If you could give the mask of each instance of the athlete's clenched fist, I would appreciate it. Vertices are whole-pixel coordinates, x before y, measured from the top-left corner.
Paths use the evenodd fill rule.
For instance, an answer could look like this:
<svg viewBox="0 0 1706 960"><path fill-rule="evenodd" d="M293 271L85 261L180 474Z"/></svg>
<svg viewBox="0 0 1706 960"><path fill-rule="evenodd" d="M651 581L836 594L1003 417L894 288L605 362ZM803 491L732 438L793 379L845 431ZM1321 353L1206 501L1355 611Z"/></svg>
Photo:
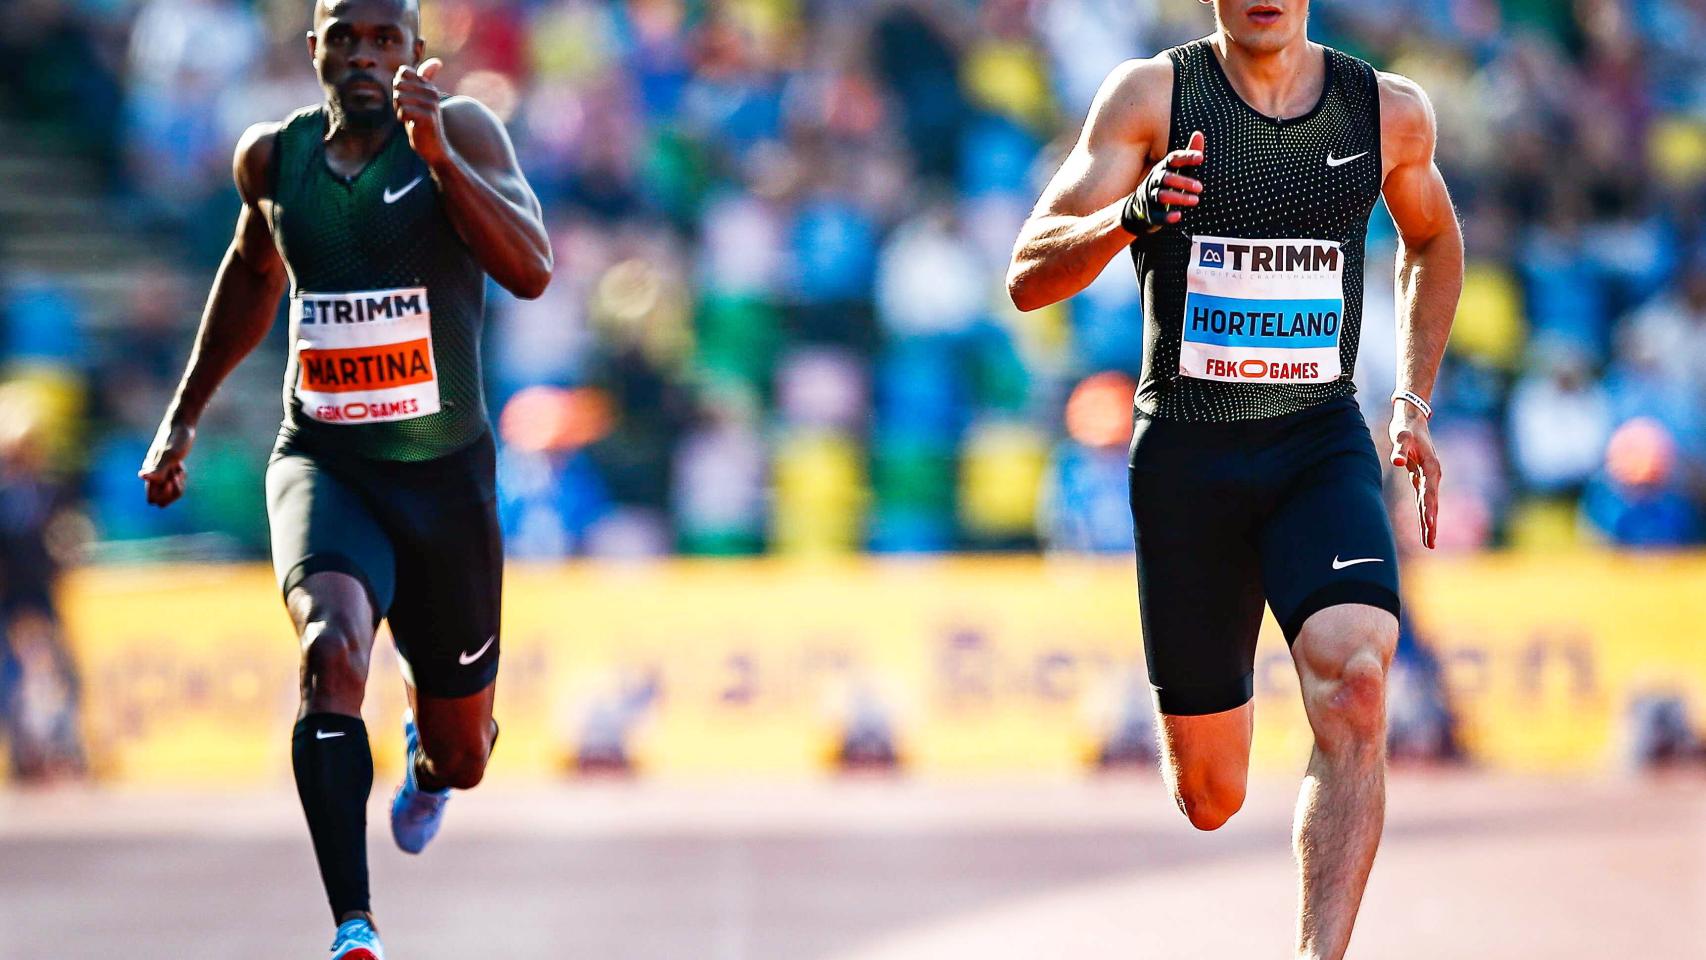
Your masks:
<svg viewBox="0 0 1706 960"><path fill-rule="evenodd" d="M399 120L404 124L411 148L431 167L441 163L449 153L443 130L441 103L444 94L432 81L444 64L437 58L429 58L420 65L419 69L406 65L399 68L393 80L393 105Z"/></svg>
<svg viewBox="0 0 1706 960"><path fill-rule="evenodd" d="M1200 130L1192 133L1187 149L1172 151L1153 167L1145 179L1127 200L1121 214L1121 227L1139 237L1159 230L1162 226L1180 223L1183 215L1182 208L1196 206L1203 190L1202 182L1178 172L1181 168L1199 166L1204 162L1205 136Z"/></svg>
<svg viewBox="0 0 1706 960"><path fill-rule="evenodd" d="M195 441L195 426L186 424L175 424L168 421L162 423L138 473L138 477L144 481L147 503L164 508L181 497L187 484L187 473L184 463Z"/></svg>

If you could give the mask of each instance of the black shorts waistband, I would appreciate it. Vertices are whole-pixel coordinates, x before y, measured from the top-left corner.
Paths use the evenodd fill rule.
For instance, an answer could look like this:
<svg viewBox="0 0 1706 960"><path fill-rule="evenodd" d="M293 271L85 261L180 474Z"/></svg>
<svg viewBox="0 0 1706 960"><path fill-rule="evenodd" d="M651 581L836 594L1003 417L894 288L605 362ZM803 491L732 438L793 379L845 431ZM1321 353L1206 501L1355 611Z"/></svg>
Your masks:
<svg viewBox="0 0 1706 960"><path fill-rule="evenodd" d="M1275 433L1317 420L1353 413L1361 420L1361 410L1353 396L1332 398L1305 409L1270 417L1220 421L1204 421L1163 418L1134 407L1133 415L1134 423L1144 423L1157 426L1185 428L1194 434L1209 438L1221 438L1232 440Z"/></svg>
<svg viewBox="0 0 1706 960"><path fill-rule="evenodd" d="M311 435L287 430L281 432L275 443L271 459L287 456L300 456L389 480L406 481L412 478L431 478L449 475L487 475L495 470L495 440L489 428L467 444L437 458L418 461L384 460L353 455L346 451L330 449L314 441Z"/></svg>

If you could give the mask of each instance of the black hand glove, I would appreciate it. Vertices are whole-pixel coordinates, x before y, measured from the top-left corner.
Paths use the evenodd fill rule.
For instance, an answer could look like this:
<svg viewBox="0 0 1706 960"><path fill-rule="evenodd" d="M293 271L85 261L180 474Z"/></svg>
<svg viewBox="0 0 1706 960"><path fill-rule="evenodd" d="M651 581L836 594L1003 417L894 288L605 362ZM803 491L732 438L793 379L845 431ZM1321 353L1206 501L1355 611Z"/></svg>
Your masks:
<svg viewBox="0 0 1706 960"><path fill-rule="evenodd" d="M1201 182L1177 172L1182 168L1202 165L1204 161L1204 138L1202 132L1193 133L1187 149L1173 151L1152 169L1122 208L1120 221L1122 228L1141 239L1181 220L1184 208L1197 205L1203 186Z"/></svg>

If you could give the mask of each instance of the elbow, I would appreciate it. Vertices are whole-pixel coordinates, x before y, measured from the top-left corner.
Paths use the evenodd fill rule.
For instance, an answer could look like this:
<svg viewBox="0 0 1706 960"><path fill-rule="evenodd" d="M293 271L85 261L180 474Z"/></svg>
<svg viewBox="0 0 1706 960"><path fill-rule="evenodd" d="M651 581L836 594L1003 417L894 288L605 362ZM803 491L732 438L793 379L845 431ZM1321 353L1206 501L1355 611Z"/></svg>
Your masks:
<svg viewBox="0 0 1706 960"><path fill-rule="evenodd" d="M521 300L534 300L542 296L549 284L550 276L548 272L537 277L532 277L519 281L509 288L511 293Z"/></svg>
<svg viewBox="0 0 1706 960"><path fill-rule="evenodd" d="M506 284L511 293L521 299L530 300L539 298L549 286L553 273L553 264L550 257L546 256L518 275L510 284Z"/></svg>
<svg viewBox="0 0 1706 960"><path fill-rule="evenodd" d="M1019 265L1015 264L1007 276L1006 287L1008 295L1015 308L1022 312L1029 312L1048 305L1051 301L1040 295L1031 279Z"/></svg>

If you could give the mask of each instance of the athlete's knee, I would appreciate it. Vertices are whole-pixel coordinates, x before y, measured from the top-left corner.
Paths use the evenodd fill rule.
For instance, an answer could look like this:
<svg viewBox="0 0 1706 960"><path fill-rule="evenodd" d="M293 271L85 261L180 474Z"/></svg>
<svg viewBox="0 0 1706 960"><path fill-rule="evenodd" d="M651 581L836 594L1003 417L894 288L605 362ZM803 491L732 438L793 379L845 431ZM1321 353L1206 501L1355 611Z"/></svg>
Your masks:
<svg viewBox="0 0 1706 960"><path fill-rule="evenodd" d="M1315 718L1318 737L1332 746L1344 741L1363 743L1377 739L1385 726L1385 670L1374 658L1360 657L1347 664L1341 676L1315 692L1312 714Z"/></svg>
<svg viewBox="0 0 1706 960"><path fill-rule="evenodd" d="M360 631L333 618L313 619L306 623L302 634L304 698L315 701L333 701L338 707L359 708L363 697L368 673L371 643Z"/></svg>
<svg viewBox="0 0 1706 960"><path fill-rule="evenodd" d="M449 787L464 790L472 789L482 781L490 755L490 745L483 744L451 744L440 746L428 751L426 755L433 775Z"/></svg>
<svg viewBox="0 0 1706 960"><path fill-rule="evenodd" d="M1294 647L1303 684L1305 706L1319 746L1329 752L1377 745L1383 738L1387 673L1397 641L1397 620L1388 612L1365 607L1341 607L1319 613L1306 624Z"/></svg>
<svg viewBox="0 0 1706 960"><path fill-rule="evenodd" d="M1196 829L1206 831L1216 830L1232 818L1241 808L1245 800L1246 786L1243 777L1219 774L1179 782L1175 790L1175 802Z"/></svg>
<svg viewBox="0 0 1706 960"><path fill-rule="evenodd" d="M1386 685L1389 660L1388 647L1377 637L1364 644L1360 644L1333 670L1314 676L1306 683L1305 704L1319 746L1329 750L1372 746L1382 742L1386 717Z"/></svg>

